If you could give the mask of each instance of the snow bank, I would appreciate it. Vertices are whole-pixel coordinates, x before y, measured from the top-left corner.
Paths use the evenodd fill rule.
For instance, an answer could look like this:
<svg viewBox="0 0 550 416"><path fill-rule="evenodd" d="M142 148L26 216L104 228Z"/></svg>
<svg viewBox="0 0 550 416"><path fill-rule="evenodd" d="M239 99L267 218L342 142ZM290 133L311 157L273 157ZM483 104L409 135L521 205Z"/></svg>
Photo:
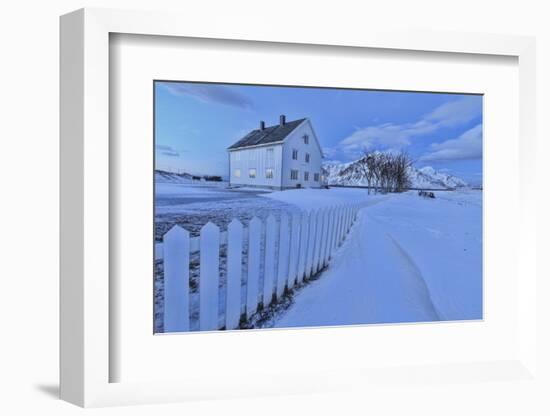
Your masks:
<svg viewBox="0 0 550 416"><path fill-rule="evenodd" d="M296 189L274 192L263 196L294 205L302 209L309 210L318 208L352 203L371 202L388 198L388 195L368 195L367 190L354 188L309 189Z"/></svg>

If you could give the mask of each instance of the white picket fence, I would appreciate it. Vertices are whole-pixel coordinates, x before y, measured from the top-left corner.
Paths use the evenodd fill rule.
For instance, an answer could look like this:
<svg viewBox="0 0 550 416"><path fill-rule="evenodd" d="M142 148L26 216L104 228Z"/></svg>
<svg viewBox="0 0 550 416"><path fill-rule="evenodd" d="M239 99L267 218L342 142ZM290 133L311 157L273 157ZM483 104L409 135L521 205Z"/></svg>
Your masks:
<svg viewBox="0 0 550 416"><path fill-rule="evenodd" d="M249 319L257 310L260 304L267 306L273 301L281 298L286 288L290 289L317 273L327 265L334 251L345 239L357 217L360 203L320 209L289 216L282 212L279 222L271 215L267 217L264 225L258 217L253 218L245 228L239 220L233 218L226 232L221 232L217 226L210 222L203 226L199 237L191 238L188 231L176 225L163 236L164 290L164 332L188 331L190 327L190 304L189 269L190 253L200 252L199 305L199 330L238 329L242 313ZM220 247L225 245L227 252L225 295L225 305L219 305L220 261ZM243 254L248 256L247 273L243 275ZM242 296L241 288L244 279L246 294ZM262 268L264 276L259 276Z"/></svg>

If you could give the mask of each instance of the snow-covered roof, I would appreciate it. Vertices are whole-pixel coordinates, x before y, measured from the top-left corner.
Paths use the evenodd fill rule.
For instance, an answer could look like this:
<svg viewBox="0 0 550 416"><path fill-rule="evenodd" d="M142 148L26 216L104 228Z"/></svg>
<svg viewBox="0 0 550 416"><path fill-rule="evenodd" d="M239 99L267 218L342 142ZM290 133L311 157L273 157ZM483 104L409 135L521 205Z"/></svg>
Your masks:
<svg viewBox="0 0 550 416"><path fill-rule="evenodd" d="M263 129L257 129L250 132L241 139L229 147L228 150L232 150L249 147L285 141L283 140L306 119L302 118L297 120L285 122L284 124L279 124L272 126L266 127Z"/></svg>

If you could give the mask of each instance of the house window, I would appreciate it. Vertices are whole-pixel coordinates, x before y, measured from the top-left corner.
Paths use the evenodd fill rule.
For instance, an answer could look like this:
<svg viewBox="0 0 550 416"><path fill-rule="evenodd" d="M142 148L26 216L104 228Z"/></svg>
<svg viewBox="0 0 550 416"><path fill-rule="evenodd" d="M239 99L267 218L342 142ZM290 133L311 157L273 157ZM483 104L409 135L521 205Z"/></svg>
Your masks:
<svg viewBox="0 0 550 416"><path fill-rule="evenodd" d="M309 144L309 137L308 135L305 135L303 136L304 144L308 145L306 144Z"/></svg>
<svg viewBox="0 0 550 416"><path fill-rule="evenodd" d="M305 155L305 162L308 163L310 162L310 155L311 154L307 153Z"/></svg>
<svg viewBox="0 0 550 416"><path fill-rule="evenodd" d="M251 168L250 170L249 168L249 177L251 178L255 178L256 176L256 170L255 168Z"/></svg>
<svg viewBox="0 0 550 416"><path fill-rule="evenodd" d="M292 158L293 160L297 160L298 158L298 151L297 149L293 149L292 152Z"/></svg>
<svg viewBox="0 0 550 416"><path fill-rule="evenodd" d="M309 179L309 172L305 171L304 174L304 181L308 181Z"/></svg>
<svg viewBox="0 0 550 416"><path fill-rule="evenodd" d="M319 180L319 173L314 173L314 181L318 182Z"/></svg>
<svg viewBox="0 0 550 416"><path fill-rule="evenodd" d="M272 156L273 154L274 149L272 148L267 148L266 151L268 156Z"/></svg>
<svg viewBox="0 0 550 416"><path fill-rule="evenodd" d="M291 180L298 180L298 170L291 170L291 174L290 176Z"/></svg>
<svg viewBox="0 0 550 416"><path fill-rule="evenodd" d="M266 179L272 179L274 174L274 170L271 168L267 168L265 172L265 175Z"/></svg>
<svg viewBox="0 0 550 416"><path fill-rule="evenodd" d="M241 172L240 169L235 169L234 172L234 177L240 178L239 177L241 176Z"/></svg>

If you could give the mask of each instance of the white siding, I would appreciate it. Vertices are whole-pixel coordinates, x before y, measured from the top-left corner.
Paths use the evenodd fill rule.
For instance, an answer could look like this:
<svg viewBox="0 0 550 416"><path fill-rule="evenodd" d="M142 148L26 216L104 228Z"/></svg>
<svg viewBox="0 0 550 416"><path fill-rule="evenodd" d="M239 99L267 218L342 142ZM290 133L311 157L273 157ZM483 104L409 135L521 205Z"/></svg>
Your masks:
<svg viewBox="0 0 550 416"><path fill-rule="evenodd" d="M294 188L299 184L303 187L321 187L321 181L314 181L314 173L321 173L322 154L314 132L309 121L306 121L293 131L286 139L284 143L282 164L284 172L282 184L284 188ZM298 170L298 180L291 180L291 170ZM298 150L298 155L297 160L292 159L293 150ZM305 144L303 138L304 134L309 136L309 143ZM309 181L304 181L304 172L309 172ZM310 155L309 163L306 162L306 152Z"/></svg>
<svg viewBox="0 0 550 416"><path fill-rule="evenodd" d="M275 187L279 188L281 185L281 166L282 144L277 145L238 150L230 152L230 185L241 185L262 186ZM266 169L273 169L273 178L266 178ZM249 169L256 169L256 178L250 178L249 174ZM235 170L240 170L240 177L235 176Z"/></svg>

